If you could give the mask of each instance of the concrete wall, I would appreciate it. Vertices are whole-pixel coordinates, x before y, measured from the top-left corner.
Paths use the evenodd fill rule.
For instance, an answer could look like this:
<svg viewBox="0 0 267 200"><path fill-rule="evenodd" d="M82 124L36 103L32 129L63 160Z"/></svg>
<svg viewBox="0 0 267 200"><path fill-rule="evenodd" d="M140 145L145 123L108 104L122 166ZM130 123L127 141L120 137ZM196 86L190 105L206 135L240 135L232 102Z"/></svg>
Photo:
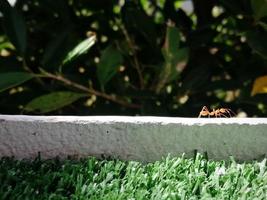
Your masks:
<svg viewBox="0 0 267 200"><path fill-rule="evenodd" d="M184 153L191 157L196 149L199 152L207 152L210 159L228 159L231 154L238 160L246 160L261 159L267 156L267 118L215 118L211 119L203 118L178 118L156 117L134 117L112 116L85 117L67 116L44 116L0 115L0 157L7 156L14 156L19 159L24 158L35 158L40 151L42 158L51 158L57 156L64 158L69 155L75 158L87 156L108 157L118 158L126 160L136 160L145 162L159 160L169 154L177 156Z"/></svg>

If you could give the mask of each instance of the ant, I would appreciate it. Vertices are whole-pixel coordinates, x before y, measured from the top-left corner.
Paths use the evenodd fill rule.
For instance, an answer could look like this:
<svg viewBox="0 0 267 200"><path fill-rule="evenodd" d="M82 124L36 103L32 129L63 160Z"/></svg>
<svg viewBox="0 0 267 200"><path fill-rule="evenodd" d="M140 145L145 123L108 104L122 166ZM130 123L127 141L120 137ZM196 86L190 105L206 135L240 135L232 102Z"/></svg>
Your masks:
<svg viewBox="0 0 267 200"><path fill-rule="evenodd" d="M203 106L203 107L199 114L198 118L203 117L201 116L206 117L217 117L215 118L220 117L224 117L226 118L231 117L236 115L231 109L225 108L221 108L214 110L216 109L212 109L211 113L206 106Z"/></svg>

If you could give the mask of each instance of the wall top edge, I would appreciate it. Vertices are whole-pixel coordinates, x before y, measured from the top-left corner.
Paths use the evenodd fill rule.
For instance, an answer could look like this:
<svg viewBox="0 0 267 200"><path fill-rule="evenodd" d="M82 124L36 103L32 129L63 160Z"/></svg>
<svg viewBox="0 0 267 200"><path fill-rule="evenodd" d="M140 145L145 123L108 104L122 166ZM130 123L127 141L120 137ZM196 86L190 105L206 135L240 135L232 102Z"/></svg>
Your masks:
<svg viewBox="0 0 267 200"><path fill-rule="evenodd" d="M42 122L53 123L57 122L80 123L82 124L87 123L118 123L116 122L125 123L134 123L141 124L145 123L162 124L174 124L193 125L216 124L247 124L251 125L266 124L267 126L267 118L195 118L173 117L167 117L145 116L41 116L19 115L0 115L0 122L9 121L19 121L38 122Z"/></svg>

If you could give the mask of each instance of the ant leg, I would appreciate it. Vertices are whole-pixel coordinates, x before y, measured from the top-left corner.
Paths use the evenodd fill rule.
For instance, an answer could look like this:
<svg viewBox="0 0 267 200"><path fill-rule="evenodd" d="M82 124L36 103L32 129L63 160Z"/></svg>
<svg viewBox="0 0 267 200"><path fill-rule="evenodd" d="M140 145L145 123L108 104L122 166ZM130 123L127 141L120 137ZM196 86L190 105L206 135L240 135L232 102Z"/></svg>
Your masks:
<svg viewBox="0 0 267 200"><path fill-rule="evenodd" d="M229 109L225 109L221 112L223 113L227 113L225 115L230 118L233 116L235 116L235 113Z"/></svg>
<svg viewBox="0 0 267 200"><path fill-rule="evenodd" d="M225 112L229 115L230 119L232 116L230 111L229 110L225 110Z"/></svg>
<svg viewBox="0 0 267 200"><path fill-rule="evenodd" d="M205 106L204 105L198 116L199 119L202 115L203 109L204 111Z"/></svg>
<svg viewBox="0 0 267 200"><path fill-rule="evenodd" d="M218 115L220 119L223 115L225 118L225 114L224 116L223 114L219 112Z"/></svg>
<svg viewBox="0 0 267 200"><path fill-rule="evenodd" d="M228 116L222 113L220 113L220 115L226 118L230 118Z"/></svg>
<svg viewBox="0 0 267 200"><path fill-rule="evenodd" d="M217 114L215 109L213 109L212 112L211 112L214 117L217 118Z"/></svg>
<svg viewBox="0 0 267 200"><path fill-rule="evenodd" d="M230 109L226 110L233 115L230 117L235 116L236 116L236 113L234 112Z"/></svg>

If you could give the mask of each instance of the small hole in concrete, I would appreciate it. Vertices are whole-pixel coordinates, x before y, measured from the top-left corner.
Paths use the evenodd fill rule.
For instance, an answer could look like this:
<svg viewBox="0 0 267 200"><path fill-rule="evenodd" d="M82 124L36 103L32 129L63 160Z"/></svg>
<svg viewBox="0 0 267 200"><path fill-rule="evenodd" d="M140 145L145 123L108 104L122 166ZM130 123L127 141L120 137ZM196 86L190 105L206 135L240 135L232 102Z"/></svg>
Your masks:
<svg viewBox="0 0 267 200"><path fill-rule="evenodd" d="M36 136L37 133L35 132L33 132L32 135Z"/></svg>

